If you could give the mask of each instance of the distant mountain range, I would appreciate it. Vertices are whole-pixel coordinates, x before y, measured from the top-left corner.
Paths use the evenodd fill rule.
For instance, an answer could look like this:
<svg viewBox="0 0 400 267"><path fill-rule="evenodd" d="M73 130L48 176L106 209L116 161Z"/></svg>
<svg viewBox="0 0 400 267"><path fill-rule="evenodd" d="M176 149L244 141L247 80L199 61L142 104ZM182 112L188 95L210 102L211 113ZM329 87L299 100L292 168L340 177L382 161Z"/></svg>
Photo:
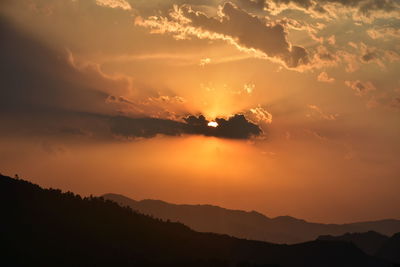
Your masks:
<svg viewBox="0 0 400 267"><path fill-rule="evenodd" d="M311 223L304 220L298 219L288 216L282 216L274 218L269 218L262 214L255 211L248 212L239 210L232 210L210 205L177 205L158 200L146 200L136 201L119 194L106 194L102 197L116 202L123 206L128 206L141 213L165 220L169 220L175 222L180 222L199 232L210 232L230 235L235 237L253 240L258 240L276 243L282 243L291 244L313 240L322 235L340 235L351 232L363 232L374 231L389 236L400 231L400 220L393 219L345 224L331 224Z"/></svg>
<svg viewBox="0 0 400 267"><path fill-rule="evenodd" d="M350 242L318 240L294 245L281 245L257 241L246 240L218 234L196 232L179 223L166 222L138 213L127 207L121 207L115 202L95 197L83 198L70 192L64 193L55 189L43 189L29 182L0 175L0 207L1 213L0 228L1 266L158 266L189 267L204 266L248 267L252 266L275 267L341 267L345 266L358 267L387 267L396 266L392 263L366 254Z"/></svg>

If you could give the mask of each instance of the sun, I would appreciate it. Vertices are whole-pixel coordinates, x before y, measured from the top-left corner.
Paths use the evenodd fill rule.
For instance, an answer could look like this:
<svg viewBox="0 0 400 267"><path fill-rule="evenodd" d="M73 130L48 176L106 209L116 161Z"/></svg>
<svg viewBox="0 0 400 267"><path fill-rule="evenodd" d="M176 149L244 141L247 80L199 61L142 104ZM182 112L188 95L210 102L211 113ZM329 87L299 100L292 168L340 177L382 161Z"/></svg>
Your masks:
<svg viewBox="0 0 400 267"><path fill-rule="evenodd" d="M214 127L214 128L218 126L218 123L214 121L212 121L208 123L209 128L210 127Z"/></svg>

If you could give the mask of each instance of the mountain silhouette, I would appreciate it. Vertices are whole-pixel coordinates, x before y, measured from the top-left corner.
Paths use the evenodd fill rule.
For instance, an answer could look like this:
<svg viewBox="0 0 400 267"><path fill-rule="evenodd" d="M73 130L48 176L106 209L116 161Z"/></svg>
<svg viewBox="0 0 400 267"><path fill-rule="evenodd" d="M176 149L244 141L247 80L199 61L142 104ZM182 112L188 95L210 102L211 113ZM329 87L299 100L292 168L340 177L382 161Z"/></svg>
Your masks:
<svg viewBox="0 0 400 267"><path fill-rule="evenodd" d="M368 255L349 242L319 240L293 245L281 245L258 241L251 241L218 234L196 232L180 223L167 222L138 213L127 207L122 207L112 201L96 197L83 198L70 192L63 193L56 189L44 189L29 182L0 175L0 205L2 216L0 222L1 266L276 266L289 267L294 266L321 267L358 266L367 267L394 266L392 264Z"/></svg>
<svg viewBox="0 0 400 267"><path fill-rule="evenodd" d="M386 259L399 264L398 266L400 266L400 233L396 233L386 241L378 251L376 255L384 259Z"/></svg>
<svg viewBox="0 0 400 267"><path fill-rule="evenodd" d="M397 232L400 232L400 220L385 220L345 224L329 224L313 223L287 216L282 216L274 218L270 218L260 213L253 211L249 212L238 210L232 210L210 205L177 205L158 200L147 200L137 201L118 194L104 194L104 198L115 201L123 206L128 206L141 213L166 220L183 223L196 231L226 234L241 238L271 242L293 244L317 239L320 235L341 235L350 232L360 232L375 231L390 236Z"/></svg>
<svg viewBox="0 0 400 267"><path fill-rule="evenodd" d="M396 263L400 264L400 233L396 233L391 237L386 236L373 231L362 233L347 233L343 235L339 236L320 236L317 240L332 241L344 241L352 243L369 255L373 255L380 258Z"/></svg>
<svg viewBox="0 0 400 267"><path fill-rule="evenodd" d="M335 236L327 235L318 237L318 240L335 241L344 241L351 242L361 249L366 253L371 255L375 255L378 251L385 243L389 238L389 237L373 231L369 231L364 233L347 233L343 235L339 236Z"/></svg>

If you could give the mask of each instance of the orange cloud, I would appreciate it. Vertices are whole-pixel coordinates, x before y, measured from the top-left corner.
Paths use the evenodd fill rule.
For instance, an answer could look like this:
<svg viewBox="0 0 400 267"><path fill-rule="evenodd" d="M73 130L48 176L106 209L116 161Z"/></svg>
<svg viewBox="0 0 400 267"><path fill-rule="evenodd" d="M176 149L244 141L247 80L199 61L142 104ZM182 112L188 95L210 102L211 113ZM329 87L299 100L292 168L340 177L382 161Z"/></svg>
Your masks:
<svg viewBox="0 0 400 267"><path fill-rule="evenodd" d="M295 68L309 63L308 53L303 47L291 45L287 39L287 32L282 24L265 21L253 16L229 2L220 7L220 11L217 17L212 18L201 12L194 11L188 6L175 7L168 17L152 16L145 19L140 17L136 17L135 24L143 27L150 28L152 33L164 34L165 33L172 33L176 39L188 39L192 37L196 37L200 39L221 40L229 43L241 51L252 54L256 57L267 59L282 63L289 68Z"/></svg>
<svg viewBox="0 0 400 267"><path fill-rule="evenodd" d="M345 84L356 92L356 95L360 96L364 95L370 91L376 90L376 87L370 82L362 82L359 80L355 80L357 81L345 81Z"/></svg>
<svg viewBox="0 0 400 267"><path fill-rule="evenodd" d="M124 10L131 10L132 8L131 6L127 1L123 0L96 0L96 4L100 6L108 7L113 8L120 8Z"/></svg>
<svg viewBox="0 0 400 267"><path fill-rule="evenodd" d="M331 83L335 81L335 79L331 77L330 78L326 72L322 72L318 75L317 80L321 82Z"/></svg>

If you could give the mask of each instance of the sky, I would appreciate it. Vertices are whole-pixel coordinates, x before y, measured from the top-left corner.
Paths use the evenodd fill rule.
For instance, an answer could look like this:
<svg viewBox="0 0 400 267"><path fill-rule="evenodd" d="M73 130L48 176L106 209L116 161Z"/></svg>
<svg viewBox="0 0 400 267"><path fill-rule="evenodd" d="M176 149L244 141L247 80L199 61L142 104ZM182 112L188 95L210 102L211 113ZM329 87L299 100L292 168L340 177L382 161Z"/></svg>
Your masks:
<svg viewBox="0 0 400 267"><path fill-rule="evenodd" d="M69 190L83 195L111 193L123 194L134 199L159 199L174 203L219 205L227 208L259 211L270 217L288 215L314 222L340 223L400 217L400 161L400 3L396 0L158 0L3 0L0 4L0 173L12 176L16 175L43 186Z"/></svg>

